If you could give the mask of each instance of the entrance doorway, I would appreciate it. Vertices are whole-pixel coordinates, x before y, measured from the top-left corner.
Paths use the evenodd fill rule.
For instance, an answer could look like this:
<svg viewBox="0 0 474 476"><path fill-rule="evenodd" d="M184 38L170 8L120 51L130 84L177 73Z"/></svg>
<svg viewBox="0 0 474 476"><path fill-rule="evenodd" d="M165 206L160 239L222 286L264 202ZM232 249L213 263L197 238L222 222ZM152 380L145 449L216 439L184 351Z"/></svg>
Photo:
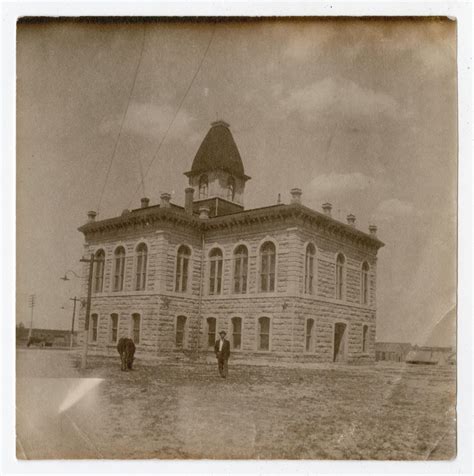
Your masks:
<svg viewBox="0 0 474 476"><path fill-rule="evenodd" d="M334 347L333 362L340 362L345 361L346 345L346 324L342 323L336 323L334 329Z"/></svg>

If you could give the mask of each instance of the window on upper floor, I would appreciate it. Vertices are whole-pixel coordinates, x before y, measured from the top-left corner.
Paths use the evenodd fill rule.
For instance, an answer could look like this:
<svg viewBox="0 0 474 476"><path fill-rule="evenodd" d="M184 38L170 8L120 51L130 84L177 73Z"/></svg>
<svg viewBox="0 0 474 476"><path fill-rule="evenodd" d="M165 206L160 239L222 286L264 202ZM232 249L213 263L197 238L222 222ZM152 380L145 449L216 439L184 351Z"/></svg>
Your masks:
<svg viewBox="0 0 474 476"><path fill-rule="evenodd" d="M361 271L361 303L364 304L368 304L369 298L368 291L369 293L369 265L366 261L362 264Z"/></svg>
<svg viewBox="0 0 474 476"><path fill-rule="evenodd" d="M140 314L136 313L135 313L131 315L132 319L132 338L133 342L137 345L140 344L141 330L141 318Z"/></svg>
<svg viewBox="0 0 474 476"><path fill-rule="evenodd" d="M114 278L113 291L122 291L124 282L125 262L125 249L121 246L115 250L114 257Z"/></svg>
<svg viewBox="0 0 474 476"><path fill-rule="evenodd" d="M93 292L98 293L103 292L104 272L105 258L105 252L101 249L96 252L94 256L94 267Z"/></svg>
<svg viewBox="0 0 474 476"><path fill-rule="evenodd" d="M314 271L316 251L315 246L311 243L309 243L306 248L305 261L305 268L304 283L305 293L310 294L314 294Z"/></svg>
<svg viewBox="0 0 474 476"><path fill-rule="evenodd" d="M202 175L199 180L199 199L203 199L208 197L208 179L207 175Z"/></svg>
<svg viewBox="0 0 474 476"><path fill-rule="evenodd" d="M147 267L147 245L144 243L140 243L136 249L136 265L135 288L137 290L145 290L146 285Z"/></svg>
<svg viewBox="0 0 474 476"><path fill-rule="evenodd" d="M238 317L233 317L231 321L232 323L232 349L237 350L241 349L242 343L242 318Z"/></svg>
<svg viewBox="0 0 474 476"><path fill-rule="evenodd" d="M214 295L221 294L222 286L223 255L221 250L219 248L215 248L211 250L209 255L210 259L210 264L209 287L209 294Z"/></svg>
<svg viewBox="0 0 474 476"><path fill-rule="evenodd" d="M234 280L233 289L234 293L246 293L247 291L248 260L248 252L247 247L243 245L239 245L234 252Z"/></svg>
<svg viewBox="0 0 474 476"><path fill-rule="evenodd" d="M188 272L189 264L191 253L190 248L184 245L181 245L178 250L177 255L176 265L175 288L175 292L186 292L188 287Z"/></svg>
<svg viewBox="0 0 474 476"><path fill-rule="evenodd" d="M343 299L344 291L345 268L345 259L343 254L339 253L336 259L336 299Z"/></svg>
<svg viewBox="0 0 474 476"><path fill-rule="evenodd" d="M228 179L227 186L227 199L231 201L233 201L235 196L235 180L233 177L229 177Z"/></svg>
<svg viewBox="0 0 474 476"><path fill-rule="evenodd" d="M274 243L270 241L263 243L260 249L260 292L271 292L275 290L275 279L276 257L276 251Z"/></svg>
<svg viewBox="0 0 474 476"><path fill-rule="evenodd" d="M216 318L212 317L208 318L207 319L207 344L208 348L213 348L215 344L216 340Z"/></svg>

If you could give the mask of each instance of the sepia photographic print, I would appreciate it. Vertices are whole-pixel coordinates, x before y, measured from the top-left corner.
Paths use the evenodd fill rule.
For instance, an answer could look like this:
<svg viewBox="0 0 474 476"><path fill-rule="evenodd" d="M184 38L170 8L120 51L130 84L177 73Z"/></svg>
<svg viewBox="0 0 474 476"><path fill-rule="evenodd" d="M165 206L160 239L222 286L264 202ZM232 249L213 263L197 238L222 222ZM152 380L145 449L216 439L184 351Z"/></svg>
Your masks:
<svg viewBox="0 0 474 476"><path fill-rule="evenodd" d="M447 17L181 17L79 17L75 18L23 17L17 22L16 53L17 260L16 301L16 457L20 460L103 459L218 460L451 460L456 457L457 175L457 21Z"/></svg>

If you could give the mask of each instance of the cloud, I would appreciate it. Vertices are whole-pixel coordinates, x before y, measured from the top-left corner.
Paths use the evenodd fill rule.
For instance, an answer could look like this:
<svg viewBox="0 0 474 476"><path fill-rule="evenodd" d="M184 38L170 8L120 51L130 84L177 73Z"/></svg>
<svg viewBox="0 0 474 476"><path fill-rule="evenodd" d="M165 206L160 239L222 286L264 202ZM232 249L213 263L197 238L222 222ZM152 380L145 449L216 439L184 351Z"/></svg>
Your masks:
<svg viewBox="0 0 474 476"><path fill-rule="evenodd" d="M319 24L317 31L310 25L300 26L299 30L292 31L290 35L286 34L289 38L287 44L283 51L283 56L291 60L299 61L306 60L311 56L315 58L320 56L322 51L322 47L334 37L337 33L337 29L329 25Z"/></svg>
<svg viewBox="0 0 474 476"><path fill-rule="evenodd" d="M350 193L367 189L373 181L372 178L356 171L355 173L339 174L334 173L319 175L310 182L308 189L308 194L316 196L326 196L336 192L337 193Z"/></svg>
<svg viewBox="0 0 474 476"><path fill-rule="evenodd" d="M335 77L327 77L321 80L299 89L293 91L285 97L281 97L279 103L282 114L297 113L310 120L323 114L329 114L340 119L351 119L358 118L366 120L378 121L381 116L399 119L402 114L399 104L393 97L387 94L363 87L351 80Z"/></svg>
<svg viewBox="0 0 474 476"><path fill-rule="evenodd" d="M150 139L158 139L162 137L168 128L175 114L175 110L176 106L166 105L159 106L151 103L132 102L128 109L123 128L123 132L129 133ZM193 124L195 120L187 111L182 109L179 112L171 128L168 133L168 138L188 140L194 138ZM119 132L122 117L122 113L104 117L99 127L99 132L104 135L113 132Z"/></svg>
<svg viewBox="0 0 474 476"><path fill-rule="evenodd" d="M383 201L379 204L374 214L375 218L379 219L396 218L401 217L405 217L419 214L419 212L412 203L394 198Z"/></svg>

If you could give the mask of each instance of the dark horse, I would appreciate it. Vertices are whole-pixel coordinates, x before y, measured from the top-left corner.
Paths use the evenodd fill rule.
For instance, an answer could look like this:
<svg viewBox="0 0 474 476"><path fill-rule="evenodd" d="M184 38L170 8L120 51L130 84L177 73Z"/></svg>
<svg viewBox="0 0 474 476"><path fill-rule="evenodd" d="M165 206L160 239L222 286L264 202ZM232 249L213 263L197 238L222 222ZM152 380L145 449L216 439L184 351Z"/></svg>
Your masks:
<svg viewBox="0 0 474 476"><path fill-rule="evenodd" d="M135 345L132 339L128 338L120 338L119 343L118 341L117 349L121 357L121 370L124 371L128 370L132 370L132 366L134 358L135 349Z"/></svg>

